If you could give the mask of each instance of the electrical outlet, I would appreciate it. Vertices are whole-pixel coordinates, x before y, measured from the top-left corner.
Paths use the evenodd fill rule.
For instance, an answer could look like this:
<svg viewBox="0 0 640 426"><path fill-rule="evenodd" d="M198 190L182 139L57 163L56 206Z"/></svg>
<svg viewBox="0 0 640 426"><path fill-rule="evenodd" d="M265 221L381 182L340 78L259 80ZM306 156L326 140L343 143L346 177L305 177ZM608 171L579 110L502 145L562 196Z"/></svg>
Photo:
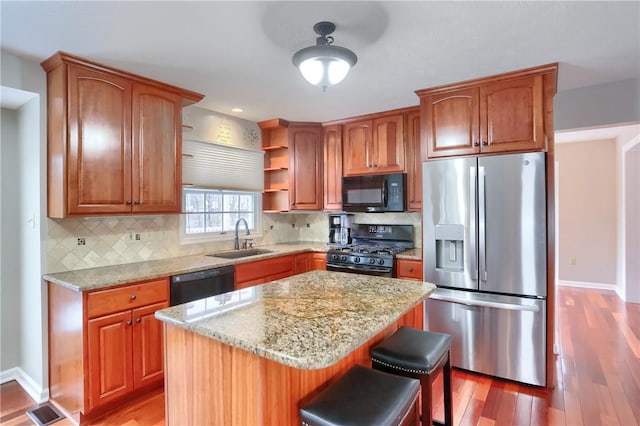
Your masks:
<svg viewBox="0 0 640 426"><path fill-rule="evenodd" d="M127 230L125 235L125 239L127 244L131 244L136 242L136 235L135 231L129 230Z"/></svg>
<svg viewBox="0 0 640 426"><path fill-rule="evenodd" d="M77 245L80 246L86 245L86 239L83 237L79 237L81 238L77 238Z"/></svg>

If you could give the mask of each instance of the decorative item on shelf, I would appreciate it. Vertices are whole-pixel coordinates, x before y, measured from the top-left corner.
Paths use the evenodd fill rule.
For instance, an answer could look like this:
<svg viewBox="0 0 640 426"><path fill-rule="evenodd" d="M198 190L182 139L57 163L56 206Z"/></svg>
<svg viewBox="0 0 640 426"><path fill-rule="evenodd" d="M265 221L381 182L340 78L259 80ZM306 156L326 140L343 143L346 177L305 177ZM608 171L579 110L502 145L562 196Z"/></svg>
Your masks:
<svg viewBox="0 0 640 426"><path fill-rule="evenodd" d="M331 22L324 21L316 23L313 27L314 32L320 35L316 40L316 45L307 47L300 50L293 55L292 60L295 66L298 67L304 78L311 84L322 87L323 91L328 87L339 83L345 78L351 67L355 65L357 61L357 56L350 50L343 47L333 45L334 38L328 35L334 32L337 27Z"/></svg>

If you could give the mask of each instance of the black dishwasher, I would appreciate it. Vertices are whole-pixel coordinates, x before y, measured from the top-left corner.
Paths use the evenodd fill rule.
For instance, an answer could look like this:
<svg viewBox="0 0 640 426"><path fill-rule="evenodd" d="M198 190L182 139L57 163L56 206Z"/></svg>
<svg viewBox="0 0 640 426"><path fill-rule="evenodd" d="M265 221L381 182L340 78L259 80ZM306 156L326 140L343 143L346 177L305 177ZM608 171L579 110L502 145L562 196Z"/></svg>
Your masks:
<svg viewBox="0 0 640 426"><path fill-rule="evenodd" d="M196 300L205 298L232 291L234 290L235 274L235 270L234 266L227 266L218 268L172 276L170 280L170 305L172 306L189 302Z"/></svg>

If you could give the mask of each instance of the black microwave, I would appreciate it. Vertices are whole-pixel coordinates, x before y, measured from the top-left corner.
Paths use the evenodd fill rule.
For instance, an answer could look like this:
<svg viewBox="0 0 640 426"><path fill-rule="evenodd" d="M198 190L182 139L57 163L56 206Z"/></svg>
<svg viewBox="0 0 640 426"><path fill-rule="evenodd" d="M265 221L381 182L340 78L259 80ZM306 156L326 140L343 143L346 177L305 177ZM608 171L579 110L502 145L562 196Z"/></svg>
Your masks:
<svg viewBox="0 0 640 426"><path fill-rule="evenodd" d="M342 207L345 212L401 212L405 211L405 198L406 174L402 173L390 174L368 175L343 177L342 182Z"/></svg>

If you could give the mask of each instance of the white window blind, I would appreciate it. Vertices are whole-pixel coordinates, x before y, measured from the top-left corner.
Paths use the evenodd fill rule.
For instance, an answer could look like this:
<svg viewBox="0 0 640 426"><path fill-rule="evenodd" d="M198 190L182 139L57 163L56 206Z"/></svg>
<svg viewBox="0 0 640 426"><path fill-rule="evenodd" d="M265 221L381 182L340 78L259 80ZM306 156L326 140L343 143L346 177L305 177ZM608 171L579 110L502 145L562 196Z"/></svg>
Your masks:
<svg viewBox="0 0 640 426"><path fill-rule="evenodd" d="M184 139L182 149L182 174L183 186L188 187L249 191L262 192L264 188L264 152L256 151L225 145L188 139Z"/></svg>

